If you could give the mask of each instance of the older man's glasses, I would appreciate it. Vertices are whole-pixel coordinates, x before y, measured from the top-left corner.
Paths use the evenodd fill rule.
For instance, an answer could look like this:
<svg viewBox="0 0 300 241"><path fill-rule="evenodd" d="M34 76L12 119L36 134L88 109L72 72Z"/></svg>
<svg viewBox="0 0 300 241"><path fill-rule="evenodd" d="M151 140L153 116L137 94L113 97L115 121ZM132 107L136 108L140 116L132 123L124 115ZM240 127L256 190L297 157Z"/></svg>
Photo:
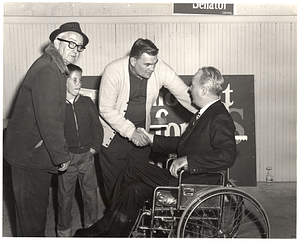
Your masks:
<svg viewBox="0 0 300 241"><path fill-rule="evenodd" d="M85 48L85 46L81 45L77 45L75 42L66 40L65 39L57 38L59 41L66 42L68 43L68 47L71 49L73 49L77 47L77 51L80 52L82 52Z"/></svg>

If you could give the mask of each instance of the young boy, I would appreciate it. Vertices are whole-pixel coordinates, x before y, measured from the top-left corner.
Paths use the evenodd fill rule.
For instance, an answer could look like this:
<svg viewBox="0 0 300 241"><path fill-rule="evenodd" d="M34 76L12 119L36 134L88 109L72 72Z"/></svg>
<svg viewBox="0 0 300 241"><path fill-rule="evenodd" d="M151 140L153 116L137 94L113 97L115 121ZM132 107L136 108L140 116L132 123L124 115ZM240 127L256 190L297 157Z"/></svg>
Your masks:
<svg viewBox="0 0 300 241"><path fill-rule="evenodd" d="M65 136L71 157L70 163L66 171L58 174L58 204L59 202L58 212L57 237L72 237L72 217L71 213L72 207L72 203L75 193L77 179L79 179L84 208L84 227L88 227L98 220L97 186L98 186L94 162L94 154L99 152L102 144L103 136L103 130L96 107L90 98L85 96L79 95L81 85L82 69L75 65L69 63L68 67L70 74L67 80L66 108L65 127Z"/></svg>

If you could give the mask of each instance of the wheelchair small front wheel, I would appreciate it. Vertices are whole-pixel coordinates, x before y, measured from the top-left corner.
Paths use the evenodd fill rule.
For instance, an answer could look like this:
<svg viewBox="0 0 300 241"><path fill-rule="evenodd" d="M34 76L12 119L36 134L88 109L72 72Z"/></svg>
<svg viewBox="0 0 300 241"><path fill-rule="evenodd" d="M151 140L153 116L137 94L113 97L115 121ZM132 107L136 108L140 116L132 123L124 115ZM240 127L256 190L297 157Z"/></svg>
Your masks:
<svg viewBox="0 0 300 241"><path fill-rule="evenodd" d="M220 187L212 189L195 198L185 209L179 221L177 232L177 237L184 238L270 238L270 227L268 218L263 208L256 199L243 191L233 188Z"/></svg>

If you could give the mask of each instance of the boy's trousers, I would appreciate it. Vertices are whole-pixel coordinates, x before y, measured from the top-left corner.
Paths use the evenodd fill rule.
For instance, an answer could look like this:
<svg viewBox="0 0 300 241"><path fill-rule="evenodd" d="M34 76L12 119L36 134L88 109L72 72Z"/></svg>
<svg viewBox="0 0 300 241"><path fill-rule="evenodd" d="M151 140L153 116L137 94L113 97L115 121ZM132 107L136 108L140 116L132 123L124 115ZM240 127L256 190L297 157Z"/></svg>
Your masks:
<svg viewBox="0 0 300 241"><path fill-rule="evenodd" d="M73 201L75 196L76 184L78 178L81 191L83 203L84 217L84 227L86 228L90 226L98 220L98 213L97 190L98 185L94 162L94 155L90 152L85 152L87 153L77 154L71 153L71 161L67 171L58 175L58 201L59 205L58 210L58 221L57 228L58 236L69 236L71 234L72 224L72 213L71 215Z"/></svg>

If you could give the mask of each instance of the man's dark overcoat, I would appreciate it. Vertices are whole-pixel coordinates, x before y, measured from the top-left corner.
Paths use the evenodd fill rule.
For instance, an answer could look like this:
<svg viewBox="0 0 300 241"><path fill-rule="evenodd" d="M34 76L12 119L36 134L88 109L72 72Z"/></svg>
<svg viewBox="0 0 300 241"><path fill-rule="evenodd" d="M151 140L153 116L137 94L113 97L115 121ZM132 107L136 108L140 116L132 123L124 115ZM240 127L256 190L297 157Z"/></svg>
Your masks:
<svg viewBox="0 0 300 241"><path fill-rule="evenodd" d="M35 61L28 71L22 84L16 100L12 115L9 121L4 138L4 158L13 166L29 170L37 170L42 171L57 172L57 165L70 161L69 155L64 134L65 103L66 99L66 81L68 70L64 63L62 57L52 43L45 49L45 53Z"/></svg>

